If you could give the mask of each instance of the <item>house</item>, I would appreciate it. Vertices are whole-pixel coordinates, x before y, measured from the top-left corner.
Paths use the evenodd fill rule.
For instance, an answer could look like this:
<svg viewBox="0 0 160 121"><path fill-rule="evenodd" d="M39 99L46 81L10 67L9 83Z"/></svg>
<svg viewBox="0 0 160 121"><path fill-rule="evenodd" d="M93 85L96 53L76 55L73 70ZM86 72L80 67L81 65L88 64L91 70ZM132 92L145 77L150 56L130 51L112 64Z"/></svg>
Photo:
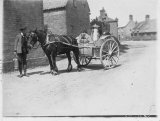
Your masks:
<svg viewBox="0 0 160 121"><path fill-rule="evenodd" d="M109 18L104 8L103 7L100 11L100 14L98 18L97 17L98 21L105 22L109 23L110 27L110 34L118 38L118 20L116 17L115 19Z"/></svg>
<svg viewBox="0 0 160 121"><path fill-rule="evenodd" d="M74 37L76 37L85 30L89 31L90 27L90 11L89 6L87 0L44 0L43 3L44 22L44 23L52 33L62 35L60 34L71 35Z"/></svg>
<svg viewBox="0 0 160 121"><path fill-rule="evenodd" d="M133 29L132 36L134 40L156 40L157 38L157 28L156 19L150 19L150 17L151 16L147 15L145 16L145 20L141 22L138 23Z"/></svg>
<svg viewBox="0 0 160 121"><path fill-rule="evenodd" d="M27 28L27 30L33 30L37 28L38 29L43 29L43 1L41 0L36 1L26 0L23 1L19 0L4 0L3 9L4 13L3 22L3 60L3 72L5 72L12 71L13 69L14 64L13 63L14 53L13 55L14 48L14 44L16 35L19 33L19 28L22 26L26 26ZM44 57L43 50L42 52L41 48L39 48L36 50L31 51L29 55L28 54L29 64L27 65L34 65L39 63L42 64L42 63L41 59L37 59L37 58Z"/></svg>
<svg viewBox="0 0 160 121"><path fill-rule="evenodd" d="M118 28L118 32L119 40L131 40L132 38L131 33L133 32L133 28L134 28L137 22L136 23L133 19L133 15L129 15L129 21L125 26L121 27Z"/></svg>

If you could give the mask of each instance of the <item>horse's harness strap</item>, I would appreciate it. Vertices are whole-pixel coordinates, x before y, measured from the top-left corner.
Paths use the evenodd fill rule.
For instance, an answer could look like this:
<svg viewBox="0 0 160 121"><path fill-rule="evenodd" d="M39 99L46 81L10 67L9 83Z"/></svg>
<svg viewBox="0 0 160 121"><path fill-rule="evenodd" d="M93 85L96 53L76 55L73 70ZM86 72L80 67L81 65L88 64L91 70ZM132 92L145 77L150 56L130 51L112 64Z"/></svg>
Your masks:
<svg viewBox="0 0 160 121"><path fill-rule="evenodd" d="M62 36L68 43L60 41L59 37L55 37L55 39L58 41L55 41L49 42L44 45L42 45L43 47L47 46L52 43L60 42L61 43L69 46L78 47L78 46L70 44L69 43L69 42L66 38ZM71 38L70 37L70 39L71 39Z"/></svg>
<svg viewBox="0 0 160 121"><path fill-rule="evenodd" d="M69 42L63 35L62 37L68 44Z"/></svg>

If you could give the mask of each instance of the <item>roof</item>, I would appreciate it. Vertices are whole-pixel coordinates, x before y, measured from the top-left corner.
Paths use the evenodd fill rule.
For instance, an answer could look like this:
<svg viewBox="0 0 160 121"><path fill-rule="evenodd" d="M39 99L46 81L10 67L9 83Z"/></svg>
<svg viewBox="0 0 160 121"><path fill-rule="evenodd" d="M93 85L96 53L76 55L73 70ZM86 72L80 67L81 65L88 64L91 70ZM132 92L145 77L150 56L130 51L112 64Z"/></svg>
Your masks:
<svg viewBox="0 0 160 121"><path fill-rule="evenodd" d="M64 7L67 5L68 0L43 0L43 10L52 9L54 9Z"/></svg>
<svg viewBox="0 0 160 121"><path fill-rule="evenodd" d="M117 21L113 19L108 17L108 16L103 17L103 18L100 16L99 15L98 20L101 21L103 20L101 19L105 19L106 22L108 22Z"/></svg>
<svg viewBox="0 0 160 121"><path fill-rule="evenodd" d="M96 24L95 24L91 27L96 28L101 27L99 26Z"/></svg>
<svg viewBox="0 0 160 121"><path fill-rule="evenodd" d="M118 27L118 29L123 29L127 27L128 25L133 24L134 24L134 28L135 26L137 22L138 21L130 21L124 26Z"/></svg>
<svg viewBox="0 0 160 121"><path fill-rule="evenodd" d="M139 31L139 33L152 32L157 32L157 26L156 28L157 23L156 25L156 19L149 19L151 20L139 22L134 28L133 30L136 32Z"/></svg>

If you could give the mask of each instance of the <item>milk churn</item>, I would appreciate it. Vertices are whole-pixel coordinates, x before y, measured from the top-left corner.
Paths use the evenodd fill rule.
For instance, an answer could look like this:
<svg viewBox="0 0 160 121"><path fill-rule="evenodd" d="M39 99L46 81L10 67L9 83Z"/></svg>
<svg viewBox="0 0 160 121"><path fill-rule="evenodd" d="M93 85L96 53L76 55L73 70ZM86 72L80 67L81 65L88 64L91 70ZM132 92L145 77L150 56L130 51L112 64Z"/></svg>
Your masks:
<svg viewBox="0 0 160 121"><path fill-rule="evenodd" d="M14 66L14 70L17 70L18 68L18 60L16 56L13 58Z"/></svg>

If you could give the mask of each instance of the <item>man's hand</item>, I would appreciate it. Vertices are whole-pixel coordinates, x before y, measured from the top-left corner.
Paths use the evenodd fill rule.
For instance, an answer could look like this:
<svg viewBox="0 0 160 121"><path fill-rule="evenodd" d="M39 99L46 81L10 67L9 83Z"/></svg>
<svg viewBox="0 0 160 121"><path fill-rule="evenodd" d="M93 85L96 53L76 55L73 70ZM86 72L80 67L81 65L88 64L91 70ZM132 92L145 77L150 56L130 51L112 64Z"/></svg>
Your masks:
<svg viewBox="0 0 160 121"><path fill-rule="evenodd" d="M17 52L15 51L14 50L14 55L17 56Z"/></svg>

